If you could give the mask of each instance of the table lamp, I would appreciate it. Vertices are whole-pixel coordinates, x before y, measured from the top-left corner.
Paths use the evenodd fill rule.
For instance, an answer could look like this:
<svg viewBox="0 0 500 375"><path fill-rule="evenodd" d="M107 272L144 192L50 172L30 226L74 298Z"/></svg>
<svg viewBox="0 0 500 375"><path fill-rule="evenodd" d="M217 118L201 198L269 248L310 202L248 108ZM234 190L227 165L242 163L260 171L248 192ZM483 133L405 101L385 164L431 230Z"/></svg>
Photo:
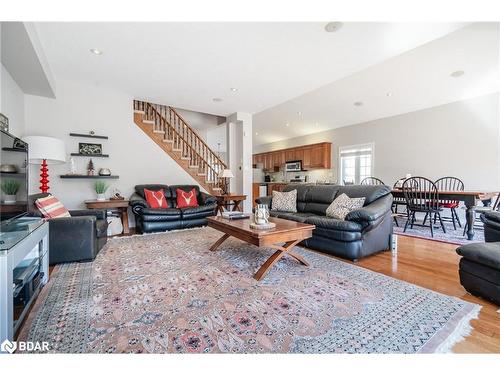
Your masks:
<svg viewBox="0 0 500 375"><path fill-rule="evenodd" d="M228 182L227 180L234 177L234 176L230 169L223 169L223 170L219 177L222 178L224 178L225 183L224 184L223 193L224 195L228 194Z"/></svg>
<svg viewBox="0 0 500 375"><path fill-rule="evenodd" d="M28 145L28 160L30 164L41 164L40 183L40 189L42 193L47 193L49 189L48 182L49 182L48 165L58 164L62 164L66 162L66 156L65 145L63 141L57 138L42 136L27 136L22 138Z"/></svg>

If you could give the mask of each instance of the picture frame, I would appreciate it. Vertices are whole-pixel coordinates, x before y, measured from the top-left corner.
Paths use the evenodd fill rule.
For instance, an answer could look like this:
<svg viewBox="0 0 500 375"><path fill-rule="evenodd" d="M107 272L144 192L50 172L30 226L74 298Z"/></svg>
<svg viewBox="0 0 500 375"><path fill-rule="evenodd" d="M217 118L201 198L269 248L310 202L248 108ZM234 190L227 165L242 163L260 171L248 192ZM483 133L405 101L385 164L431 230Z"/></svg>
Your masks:
<svg viewBox="0 0 500 375"><path fill-rule="evenodd" d="M7 132L9 132L9 121L8 119L4 114L0 113L0 130Z"/></svg>
<svg viewBox="0 0 500 375"><path fill-rule="evenodd" d="M79 154L84 155L102 155L102 144L89 143L85 143L81 142L83 143L79 143L79 147L78 150Z"/></svg>

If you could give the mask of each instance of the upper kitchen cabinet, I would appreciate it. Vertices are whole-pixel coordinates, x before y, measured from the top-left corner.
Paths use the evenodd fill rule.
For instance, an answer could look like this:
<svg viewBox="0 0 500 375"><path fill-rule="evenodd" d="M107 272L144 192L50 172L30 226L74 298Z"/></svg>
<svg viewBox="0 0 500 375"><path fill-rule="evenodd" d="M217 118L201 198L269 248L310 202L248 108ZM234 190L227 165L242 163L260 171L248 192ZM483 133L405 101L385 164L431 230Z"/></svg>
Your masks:
<svg viewBox="0 0 500 375"><path fill-rule="evenodd" d="M321 142L323 143L314 144L269 152L253 155L254 164L262 163L264 171L272 172L273 171L278 171L286 162L295 161L302 161L302 167L304 170L315 169L331 169L331 148L332 144L329 142Z"/></svg>

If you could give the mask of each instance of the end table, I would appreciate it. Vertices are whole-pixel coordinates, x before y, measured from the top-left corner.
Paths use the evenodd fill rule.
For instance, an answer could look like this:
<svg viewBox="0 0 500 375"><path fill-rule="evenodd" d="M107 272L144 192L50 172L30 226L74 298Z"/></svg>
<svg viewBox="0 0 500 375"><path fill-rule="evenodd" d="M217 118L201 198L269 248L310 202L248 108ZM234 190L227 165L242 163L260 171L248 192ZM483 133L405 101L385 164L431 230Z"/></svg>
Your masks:
<svg viewBox="0 0 500 375"><path fill-rule="evenodd" d="M232 206L232 211L242 211L240 204L246 199L246 195L227 194L223 195L216 195L215 197L217 200L216 217L220 212L221 216L224 210L229 210L229 207Z"/></svg>
<svg viewBox="0 0 500 375"><path fill-rule="evenodd" d="M121 215L122 222L123 228L123 233L128 234L130 233L128 221L128 212L127 212L129 204L129 200L106 200L102 201L94 200L86 200L84 203L88 209L115 209L119 211Z"/></svg>

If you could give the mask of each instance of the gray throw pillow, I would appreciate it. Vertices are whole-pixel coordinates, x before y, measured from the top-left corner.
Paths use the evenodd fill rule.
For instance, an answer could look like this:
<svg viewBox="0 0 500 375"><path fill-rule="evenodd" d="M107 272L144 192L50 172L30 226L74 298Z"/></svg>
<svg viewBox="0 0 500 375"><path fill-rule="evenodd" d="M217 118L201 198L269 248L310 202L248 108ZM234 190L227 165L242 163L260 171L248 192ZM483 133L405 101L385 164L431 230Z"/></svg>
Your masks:
<svg viewBox="0 0 500 375"><path fill-rule="evenodd" d="M345 194L343 193L334 200L326 210L326 216L341 220L344 220L348 213L352 211L363 207L366 198L350 198Z"/></svg>
<svg viewBox="0 0 500 375"><path fill-rule="evenodd" d="M276 211L291 212L297 212L296 204L297 198L297 190L295 189L288 192L284 192L272 191L272 205L271 209Z"/></svg>

